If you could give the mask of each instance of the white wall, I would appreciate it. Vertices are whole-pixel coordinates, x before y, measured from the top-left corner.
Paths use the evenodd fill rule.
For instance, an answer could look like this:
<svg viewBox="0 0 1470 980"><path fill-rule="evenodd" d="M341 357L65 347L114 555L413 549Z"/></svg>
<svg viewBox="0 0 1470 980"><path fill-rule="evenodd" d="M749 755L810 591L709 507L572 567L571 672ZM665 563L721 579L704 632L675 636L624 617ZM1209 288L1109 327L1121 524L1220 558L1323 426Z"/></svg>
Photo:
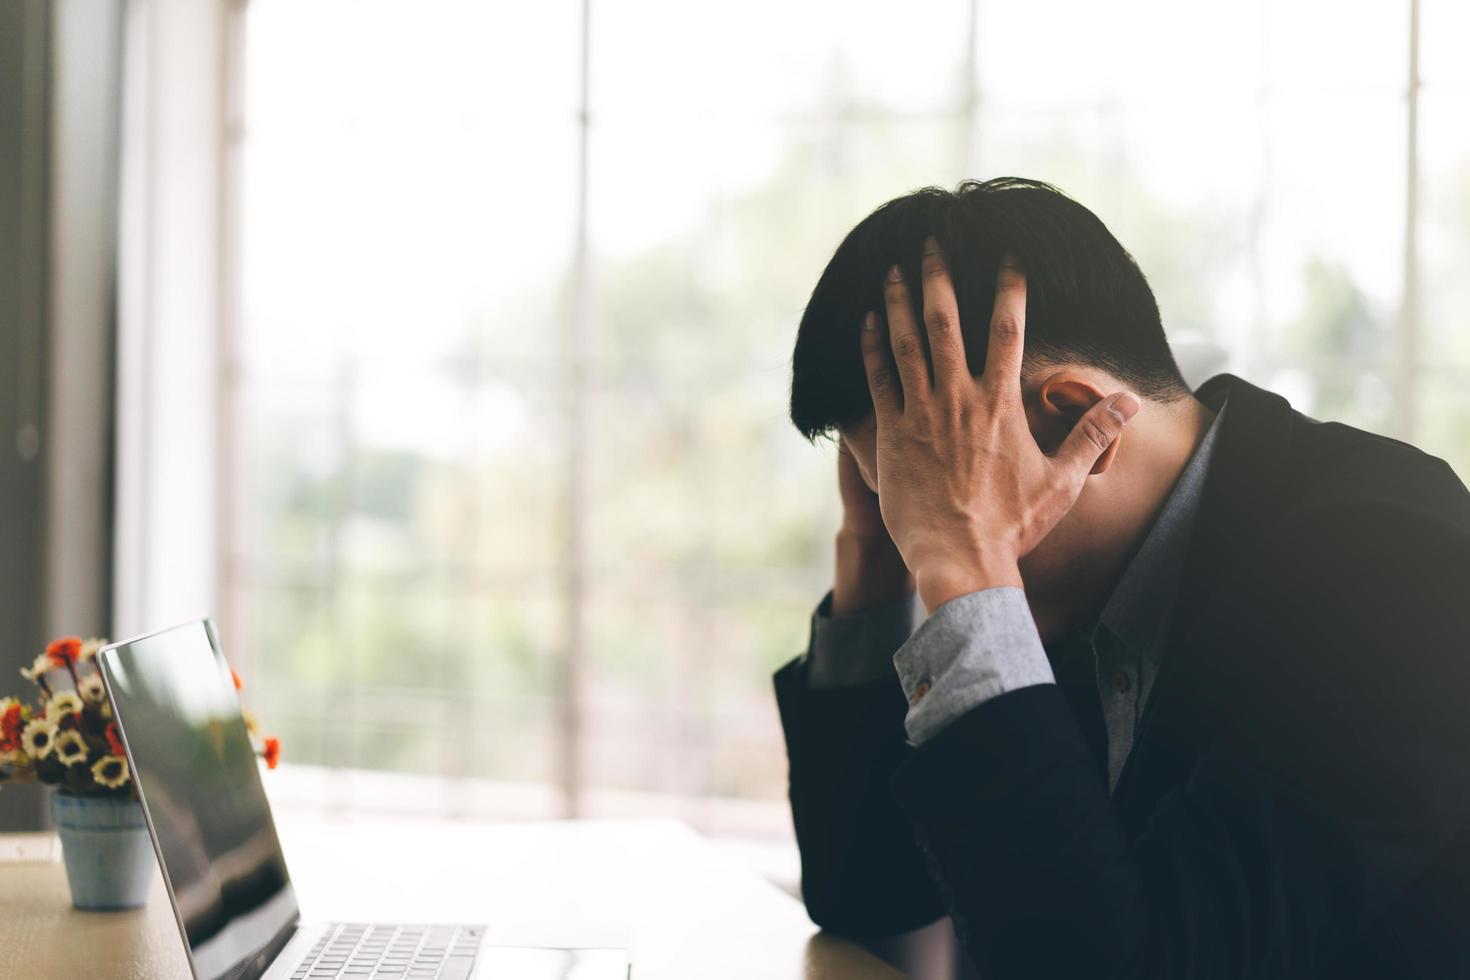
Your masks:
<svg viewBox="0 0 1470 980"><path fill-rule="evenodd" d="M224 210L224 44L227 4L221 0L131 0L127 10L123 107L116 541L114 629L119 636L155 630L192 617L215 614L217 604L217 450L222 259L221 223Z"/></svg>
<svg viewBox="0 0 1470 980"><path fill-rule="evenodd" d="M46 419L47 506L45 510L46 575L44 628L47 636L75 633L94 635L106 629L111 496L110 417L113 388L112 332L115 320L117 153L117 112L120 51L118 40L124 6L121 0L56 0L52 6L52 56L49 279L49 374Z"/></svg>

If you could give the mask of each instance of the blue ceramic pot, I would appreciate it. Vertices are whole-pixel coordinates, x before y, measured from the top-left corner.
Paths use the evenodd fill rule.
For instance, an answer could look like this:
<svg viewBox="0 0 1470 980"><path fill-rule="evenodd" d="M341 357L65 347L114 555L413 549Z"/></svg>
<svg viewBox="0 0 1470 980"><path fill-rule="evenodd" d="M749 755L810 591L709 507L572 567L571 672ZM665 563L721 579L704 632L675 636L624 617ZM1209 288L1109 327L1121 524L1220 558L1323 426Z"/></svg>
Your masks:
<svg viewBox="0 0 1470 980"><path fill-rule="evenodd" d="M157 864L141 806L137 801L125 798L69 796L58 792L51 795L53 817L62 845L64 862L75 908L87 910L117 910L141 907L146 903Z"/></svg>

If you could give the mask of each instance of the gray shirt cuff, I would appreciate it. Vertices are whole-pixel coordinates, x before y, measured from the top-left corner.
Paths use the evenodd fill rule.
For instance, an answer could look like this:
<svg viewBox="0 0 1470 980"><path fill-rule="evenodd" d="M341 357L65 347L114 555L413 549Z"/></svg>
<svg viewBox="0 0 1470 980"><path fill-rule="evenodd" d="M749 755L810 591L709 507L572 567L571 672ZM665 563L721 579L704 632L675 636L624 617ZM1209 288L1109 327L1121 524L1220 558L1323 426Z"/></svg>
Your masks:
<svg viewBox="0 0 1470 980"><path fill-rule="evenodd" d="M850 616L836 617L831 616L831 595L830 591L812 615L810 644L807 659L809 685L814 688L833 688L855 686L893 678L893 654L913 633L922 618L922 612L915 595Z"/></svg>
<svg viewBox="0 0 1470 980"><path fill-rule="evenodd" d="M908 740L918 746L974 707L1001 694L1027 686L1054 683L1054 677L1022 588L998 587L961 596L939 606L892 658L910 706L905 723Z"/></svg>

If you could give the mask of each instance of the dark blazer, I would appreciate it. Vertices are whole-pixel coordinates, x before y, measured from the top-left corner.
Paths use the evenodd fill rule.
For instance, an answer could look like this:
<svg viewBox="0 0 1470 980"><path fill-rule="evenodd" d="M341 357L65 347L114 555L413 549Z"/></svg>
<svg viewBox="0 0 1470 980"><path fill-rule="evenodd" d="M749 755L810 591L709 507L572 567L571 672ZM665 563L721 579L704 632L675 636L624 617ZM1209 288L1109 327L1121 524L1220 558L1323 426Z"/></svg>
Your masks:
<svg viewBox="0 0 1470 980"><path fill-rule="evenodd" d="M1444 462L1399 442L1299 415L1282 399L1228 375L1205 384L1197 397L1215 407L1230 398L1199 509L1162 666L1125 769L1111 798L1102 773L1096 699L1076 684L1022 688L978 705L918 750L906 747L902 724L906 706L896 680L859 688L812 690L799 660L777 673L776 688L790 761L790 791L809 915L823 928L869 938L897 934L948 915L982 977L1337 978L1470 977L1470 495Z"/></svg>

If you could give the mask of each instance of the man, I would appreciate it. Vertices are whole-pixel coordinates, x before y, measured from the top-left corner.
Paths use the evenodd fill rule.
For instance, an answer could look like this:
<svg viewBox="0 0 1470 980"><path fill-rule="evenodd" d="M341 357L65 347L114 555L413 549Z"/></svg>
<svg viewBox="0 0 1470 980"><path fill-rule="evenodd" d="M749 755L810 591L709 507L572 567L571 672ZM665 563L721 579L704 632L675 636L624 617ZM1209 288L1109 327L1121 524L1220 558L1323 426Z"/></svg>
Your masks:
<svg viewBox="0 0 1470 980"><path fill-rule="evenodd" d="M823 273L800 325L793 362L792 419L806 436L836 432L842 512L834 588L814 616L811 649L776 675L807 909L821 927L865 937L893 936L948 915L982 977L1470 977L1470 496L1446 464L1404 444L1295 413L1282 398L1225 375L1192 393L1177 372L1145 277L1096 216L1044 183L1006 179L920 192L887 204L852 230Z"/></svg>

